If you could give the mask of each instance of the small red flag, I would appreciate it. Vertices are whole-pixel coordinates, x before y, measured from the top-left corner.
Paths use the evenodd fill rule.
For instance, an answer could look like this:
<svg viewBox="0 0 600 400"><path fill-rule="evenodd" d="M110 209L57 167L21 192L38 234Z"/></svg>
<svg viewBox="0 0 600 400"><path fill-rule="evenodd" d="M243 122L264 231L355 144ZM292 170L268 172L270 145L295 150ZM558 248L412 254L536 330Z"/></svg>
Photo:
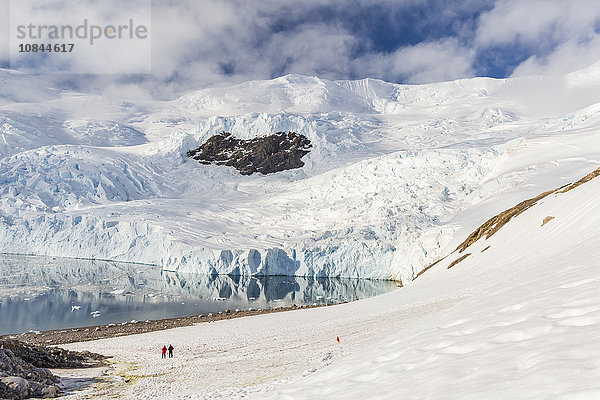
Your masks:
<svg viewBox="0 0 600 400"><path fill-rule="evenodd" d="M339 336L337 336L337 342L341 344L341 342Z"/></svg>

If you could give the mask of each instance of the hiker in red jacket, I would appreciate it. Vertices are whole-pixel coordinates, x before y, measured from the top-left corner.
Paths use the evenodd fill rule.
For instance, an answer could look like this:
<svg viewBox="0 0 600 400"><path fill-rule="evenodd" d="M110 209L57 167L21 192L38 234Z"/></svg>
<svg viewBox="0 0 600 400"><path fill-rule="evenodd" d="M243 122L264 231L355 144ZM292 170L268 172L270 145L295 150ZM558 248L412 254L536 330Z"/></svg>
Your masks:
<svg viewBox="0 0 600 400"><path fill-rule="evenodd" d="M162 351L162 358L166 358L167 347L165 346L163 346Z"/></svg>

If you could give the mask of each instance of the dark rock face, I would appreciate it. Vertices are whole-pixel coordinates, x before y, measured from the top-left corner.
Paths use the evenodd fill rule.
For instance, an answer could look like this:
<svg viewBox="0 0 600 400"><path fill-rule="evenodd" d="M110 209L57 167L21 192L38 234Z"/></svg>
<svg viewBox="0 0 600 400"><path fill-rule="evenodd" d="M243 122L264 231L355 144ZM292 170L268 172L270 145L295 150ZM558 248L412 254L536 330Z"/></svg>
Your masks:
<svg viewBox="0 0 600 400"><path fill-rule="evenodd" d="M42 346L26 344L18 341L1 338L0 343L0 399L22 399L34 397L56 397L60 395L60 390L58 386L58 378L45 368L77 368L98 365L103 356L90 353L79 353L57 348L49 348Z"/></svg>
<svg viewBox="0 0 600 400"><path fill-rule="evenodd" d="M80 368L92 365L97 365L99 361L105 358L98 354L87 352L78 352L52 347L24 343L20 341L3 338L0 338L0 348L10 349L16 356L29 363L37 367L46 368Z"/></svg>
<svg viewBox="0 0 600 400"><path fill-rule="evenodd" d="M0 348L0 398L5 399L22 399L32 397L43 397L52 394L56 397L60 392L58 385L58 379L47 369L36 367L16 356L11 350L4 348Z"/></svg>
<svg viewBox="0 0 600 400"><path fill-rule="evenodd" d="M309 153L312 146L309 139L305 136L294 132L278 132L272 135L245 140L239 139L226 132L210 137L202 146L190 151L186 154L204 164L211 164L231 166L236 168L243 175L250 175L258 171L263 175L291 169L301 168L305 164L300 160L303 156Z"/></svg>

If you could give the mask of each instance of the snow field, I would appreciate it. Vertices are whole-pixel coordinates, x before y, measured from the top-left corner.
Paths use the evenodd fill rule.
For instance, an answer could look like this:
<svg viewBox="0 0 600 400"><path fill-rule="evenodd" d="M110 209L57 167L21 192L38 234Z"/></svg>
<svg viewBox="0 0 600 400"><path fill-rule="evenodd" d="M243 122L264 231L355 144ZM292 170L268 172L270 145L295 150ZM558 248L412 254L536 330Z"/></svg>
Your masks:
<svg viewBox="0 0 600 400"><path fill-rule="evenodd" d="M515 218L488 240L481 239L465 251L473 254L448 270L448 265L461 255L455 253L403 288L377 297L337 306L232 320L134 336L69 345L73 349L86 349L116 356L114 369L109 372L109 385L68 396L73 399L107 395L142 398L234 398L312 399L319 398L354 399L365 398L474 399L537 398L590 399L597 395L600 372L600 346L597 340L600 317L598 264L600 210L595 199L600 193L600 181L593 180L569 192L550 196ZM162 343L174 343L177 358L166 362L160 361L158 350ZM556 217L542 227L542 220L549 215ZM130 376L136 378L128 382L122 379Z"/></svg>

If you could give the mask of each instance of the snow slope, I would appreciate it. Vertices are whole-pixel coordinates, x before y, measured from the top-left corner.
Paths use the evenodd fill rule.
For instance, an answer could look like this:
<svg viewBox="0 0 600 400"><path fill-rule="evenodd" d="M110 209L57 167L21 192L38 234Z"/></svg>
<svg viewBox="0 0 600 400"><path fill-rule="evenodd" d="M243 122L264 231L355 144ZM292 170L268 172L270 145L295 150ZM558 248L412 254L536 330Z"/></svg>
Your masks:
<svg viewBox="0 0 600 400"><path fill-rule="evenodd" d="M574 179L598 163L600 143L594 130L600 125L600 96L595 72L600 66L594 66L563 79L537 77L502 80L479 78L415 86L393 84L371 79L355 81L330 81L295 74L267 81L253 81L226 88L212 88L188 93L172 101L132 101L59 91L34 78L2 72L0 164L0 252L110 259L158 264L166 269L202 273L361 277L409 280L440 255L461 234L474 228L480 219L511 204L515 200ZM303 168L265 176L240 176L233 168L201 165L184 154L223 130L245 139L278 131L295 131L309 137L313 146ZM551 112L542 107L552 99Z"/></svg>
<svg viewBox="0 0 600 400"><path fill-rule="evenodd" d="M514 218L487 240L481 239L465 250L473 255L450 268L446 268L460 255L455 253L433 267L407 286L384 295L337 306L244 318L133 336L69 345L71 349L85 349L115 356L102 384L66 397L70 399L110 397L148 399L162 398L179 399L251 398L262 399L501 399L596 399L600 394L600 346L597 337L600 321L599 233L600 215L600 177L567 192L552 194ZM161 361L158 349L168 342L175 346L175 358ZM543 225L548 215L555 218Z"/></svg>

